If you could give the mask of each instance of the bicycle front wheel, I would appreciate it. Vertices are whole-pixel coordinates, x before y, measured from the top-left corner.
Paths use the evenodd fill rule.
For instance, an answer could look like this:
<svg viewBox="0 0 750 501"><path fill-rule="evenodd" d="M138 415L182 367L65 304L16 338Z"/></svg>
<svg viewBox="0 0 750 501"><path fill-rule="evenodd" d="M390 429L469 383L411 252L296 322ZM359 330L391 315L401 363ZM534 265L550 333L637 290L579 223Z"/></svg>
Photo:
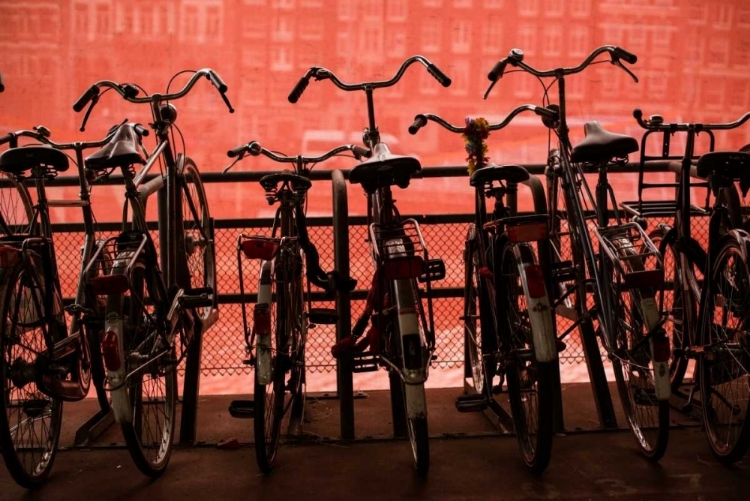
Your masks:
<svg viewBox="0 0 750 501"><path fill-rule="evenodd" d="M666 450L669 433L669 401L657 399L651 343L643 341L649 332L642 309L643 301L649 299L656 304L653 292L648 290L627 289L619 269L614 268L609 285L611 292L611 303L613 350L612 365L621 402L630 427L643 454L649 459L655 461L661 458Z"/></svg>
<svg viewBox="0 0 750 501"><path fill-rule="evenodd" d="M699 362L699 371L701 399L705 429L714 456L722 463L734 463L744 456L750 442L750 421L748 410L750 399L750 289L750 275L744 243L733 238L726 240L720 248L711 273L710 287L701 310L701 321L699 325L699 338L705 351Z"/></svg>
<svg viewBox="0 0 750 501"><path fill-rule="evenodd" d="M11 235L27 233L31 233L30 223L33 217L33 208L30 194L25 185L8 174L0 173L0 234L7 235Z"/></svg>
<svg viewBox="0 0 750 501"><path fill-rule="evenodd" d="M216 288L215 247L211 232L210 214L204 189L196 164L189 158L185 158L182 167L182 193L181 198L184 242L186 256L187 270L192 288L211 288L215 296ZM196 309L196 313L202 320L206 320L212 311L212 305Z"/></svg>
<svg viewBox="0 0 750 501"><path fill-rule="evenodd" d="M168 464L172 449L176 414L177 376L174 361L174 337L181 334L164 332L165 304L158 291L158 286L150 276L143 261L137 261L130 272L130 292L122 295L108 296L107 301L107 319L114 315L125 315L123 334L124 359L126 374L131 374L124 382L133 419L120 423L126 445L137 468L145 475L155 478L163 474ZM126 263L129 257L118 256L118 261ZM116 267L113 273L124 271ZM164 345L168 340L172 345Z"/></svg>
<svg viewBox="0 0 750 501"><path fill-rule="evenodd" d="M55 458L62 419L63 401L43 394L35 382L35 364L40 356L46 354L48 347L44 333L42 303L47 285L40 275L32 276L34 268L18 266L14 268L0 270L0 354L0 380L3 386L3 397L0 401L0 449L9 472L15 481L23 487L32 488L41 485L50 473Z"/></svg>
<svg viewBox="0 0 750 501"><path fill-rule="evenodd" d="M533 248L519 244L520 263L512 245L505 245L500 252L500 279L498 285L498 310L505 318L498 318L498 324L502 337L503 351L507 356L506 373L508 393L516 434L525 464L534 472L540 472L547 468L550 460L554 430L554 362L540 362L536 357L534 340L554 335L554 331L534 334L534 327L529 312L528 284L523 270L528 266L537 264ZM548 323L551 329L551 317Z"/></svg>

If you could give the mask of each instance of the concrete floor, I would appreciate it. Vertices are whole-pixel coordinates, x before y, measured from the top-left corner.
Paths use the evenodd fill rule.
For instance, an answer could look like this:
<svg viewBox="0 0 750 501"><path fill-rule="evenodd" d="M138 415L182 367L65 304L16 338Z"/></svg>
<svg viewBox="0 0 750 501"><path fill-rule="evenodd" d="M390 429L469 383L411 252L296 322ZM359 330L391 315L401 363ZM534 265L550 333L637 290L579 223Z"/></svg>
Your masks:
<svg viewBox="0 0 750 501"><path fill-rule="evenodd" d="M408 442L387 438L392 434L387 392L372 392L356 401L356 443L338 442L338 407L336 399L309 399L305 441L282 444L274 473L266 478L258 472L252 446L252 421L231 419L226 409L231 396L216 396L201 398L198 446L175 448L167 474L157 481L149 481L136 470L123 446L119 429L111 429L88 449L72 448L74 432L94 411L93 401L67 405L64 431L54 469L47 485L31 493L17 487L4 470L0 470L0 500L128 499L195 500L252 499L336 499L402 499L459 500L486 499L657 499L661 496L679 496L679 500L750 499L750 460L728 468L715 463L698 422L674 412L667 456L655 465L640 457L630 431L599 431L588 384L572 384L564 387L566 432L555 439L551 465L543 475L531 475L522 463L514 436L499 434L481 413L458 413L452 404L460 389L428 390L431 443L431 469L427 480L418 479L412 468ZM216 447L217 443L236 438L241 447L229 450Z"/></svg>

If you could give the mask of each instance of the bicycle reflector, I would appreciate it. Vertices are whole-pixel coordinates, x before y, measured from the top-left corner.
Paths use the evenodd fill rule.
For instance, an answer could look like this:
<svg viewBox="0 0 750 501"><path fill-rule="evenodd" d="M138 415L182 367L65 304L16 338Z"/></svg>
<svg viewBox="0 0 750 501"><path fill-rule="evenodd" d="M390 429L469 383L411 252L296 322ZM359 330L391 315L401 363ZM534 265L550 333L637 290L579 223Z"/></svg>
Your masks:
<svg viewBox="0 0 750 501"><path fill-rule="evenodd" d="M531 264L524 266L529 294L531 298L536 298L543 297L546 292L544 275L540 266L535 264Z"/></svg>
<svg viewBox="0 0 750 501"><path fill-rule="evenodd" d="M0 247L0 268L11 268L15 266L21 262L21 253L18 249L11 247L6 247L2 246L4 247Z"/></svg>
<svg viewBox="0 0 750 501"><path fill-rule="evenodd" d="M241 242L241 249L248 259L259 259L268 261L274 257L279 246L278 242L264 238L247 238Z"/></svg>
<svg viewBox="0 0 750 501"><path fill-rule="evenodd" d="M256 335L269 335L271 332L271 317L269 304L261 303L255 305L253 312L253 328Z"/></svg>
<svg viewBox="0 0 750 501"><path fill-rule="evenodd" d="M547 238L548 234L546 221L542 222L533 222L515 225L508 225L506 228L506 233L511 243L519 243L543 240Z"/></svg>
<svg viewBox="0 0 750 501"><path fill-rule="evenodd" d="M387 280L392 280L416 278L423 274L424 270L424 262L421 256L402 256L388 259L384 262L384 278Z"/></svg>
<svg viewBox="0 0 750 501"><path fill-rule="evenodd" d="M110 330L105 333L102 343L102 355L106 368L110 371L116 371L120 369L121 363L118 339L118 334L114 331Z"/></svg>
<svg viewBox="0 0 750 501"><path fill-rule="evenodd" d="M129 281L127 275L123 274L117 274L113 275L106 275L93 278L89 281L89 285L91 292L95 295L105 295L122 294L126 292L130 289Z"/></svg>

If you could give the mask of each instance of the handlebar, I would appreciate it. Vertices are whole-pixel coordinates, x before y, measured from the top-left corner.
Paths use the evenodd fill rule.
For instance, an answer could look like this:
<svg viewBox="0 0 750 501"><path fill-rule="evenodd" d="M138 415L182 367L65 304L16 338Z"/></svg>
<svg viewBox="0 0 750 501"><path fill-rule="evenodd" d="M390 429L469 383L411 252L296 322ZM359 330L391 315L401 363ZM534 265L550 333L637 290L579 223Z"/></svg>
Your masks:
<svg viewBox="0 0 750 501"><path fill-rule="evenodd" d="M227 153L227 157L241 159L248 153L254 156L263 155L277 162L284 163L294 163L299 165L303 165L319 163L329 159L332 157L347 151L351 151L357 160L370 157L371 153L368 149L358 146L349 144L336 147L318 157L308 157L300 155L296 156L290 156L282 155L266 149L262 147L260 143L256 141L252 141L248 143L231 149ZM224 170L225 174L234 164L232 164Z"/></svg>
<svg viewBox="0 0 750 501"><path fill-rule="evenodd" d="M11 143L11 147L17 147L17 139L20 137L28 137L57 149L62 150L80 150L101 147L109 143L117 131L123 124L119 124L112 127L108 132L105 138L97 141L84 142L80 141L69 143L57 143L49 139L51 133L45 126L37 126L30 130L22 130L6 134L0 138L0 145L7 143ZM139 124L130 124L139 135L144 136L148 136L148 131Z"/></svg>
<svg viewBox="0 0 750 501"><path fill-rule="evenodd" d="M729 130L739 127L750 119L750 112L745 113L743 116L733 122L704 124L698 123L664 123L663 118L659 115L653 115L644 121L642 109L634 109L633 115L639 125L645 129L655 131L671 131L669 132L693 130L699 131L714 130Z"/></svg>
<svg viewBox="0 0 750 501"><path fill-rule="evenodd" d="M517 67L533 75L541 78L548 77L557 77L579 73L587 67L600 55L604 53L609 53L611 59L610 63L617 66L625 71L638 83L637 77L626 67L621 63L621 59L630 64L635 64L637 61L637 56L622 48L611 45L605 45L596 49L580 64L574 67L560 68L548 70L538 70L523 62L524 54L522 50L516 48L512 49L507 57L497 62L493 68L488 74L488 78L492 83L485 93L485 98L488 96L493 86L503 75L507 65Z"/></svg>
<svg viewBox="0 0 750 501"><path fill-rule="evenodd" d="M159 103L163 101L180 99L189 93L200 77L206 77L216 88L220 94L230 113L234 113L234 109L225 94L228 87L215 71L209 68L197 70L183 88L176 93L164 94L159 93L138 97L139 91L134 84L119 84L113 81L103 80L95 83L80 96L73 106L74 111L79 112L91 103L84 119L81 131L85 129L85 124L91 111L98 101L102 88L112 88L126 100L133 103Z"/></svg>
<svg viewBox="0 0 750 501"><path fill-rule="evenodd" d="M3 80L2 73L0 73L0 92L3 92L5 89Z"/></svg>
<svg viewBox="0 0 750 501"><path fill-rule="evenodd" d="M317 80L329 79L339 88L345 91L353 91L389 87L395 85L402 77L406 69L411 65L418 62L425 66L428 72L444 87L448 87L451 83L451 79L433 63L424 57L419 55L408 58L404 61L396 73L395 76L388 80L348 84L343 82L332 72L326 68L316 67L311 67L303 77L298 82L288 97L289 102L296 103L308 85L310 78Z"/></svg>
<svg viewBox="0 0 750 501"><path fill-rule="evenodd" d="M550 109L529 104L518 107L509 113L502 122L494 124L490 124L488 128L490 131L499 130L505 127L518 115L526 111L532 111L539 116L548 118L553 121L557 121L558 117L558 113ZM437 115L431 114L420 114L415 117L414 123L409 127L409 133L413 135L415 134L430 121L434 121L449 131L456 133L464 133L466 130L466 126L459 126L453 125Z"/></svg>

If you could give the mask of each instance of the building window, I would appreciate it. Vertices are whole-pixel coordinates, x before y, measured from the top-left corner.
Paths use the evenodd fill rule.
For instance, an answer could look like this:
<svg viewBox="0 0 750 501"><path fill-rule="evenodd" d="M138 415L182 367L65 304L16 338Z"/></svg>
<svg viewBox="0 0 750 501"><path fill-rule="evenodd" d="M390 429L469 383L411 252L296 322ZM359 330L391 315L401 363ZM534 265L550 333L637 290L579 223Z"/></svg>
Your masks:
<svg viewBox="0 0 750 501"><path fill-rule="evenodd" d="M521 75L519 78L515 79L515 88L514 93L517 98L524 98L524 99L532 97L534 90L534 85L536 80L530 77L530 75Z"/></svg>
<svg viewBox="0 0 750 501"><path fill-rule="evenodd" d="M407 17L408 11L407 0L388 0L386 7L388 20L393 21L405 21Z"/></svg>
<svg viewBox="0 0 750 501"><path fill-rule="evenodd" d="M359 48L361 55L371 57L382 53L383 49L383 24L375 24L373 25L366 25L361 28L359 40Z"/></svg>
<svg viewBox="0 0 750 501"><path fill-rule="evenodd" d="M442 25L442 19L437 16L429 16L422 25L422 50L426 52L439 52L441 47Z"/></svg>
<svg viewBox="0 0 750 501"><path fill-rule="evenodd" d="M646 80L647 94L650 100L661 100L667 97L667 91L669 80L666 74L656 73L647 76Z"/></svg>
<svg viewBox="0 0 750 501"><path fill-rule="evenodd" d="M750 41L746 40L740 40L737 45L737 57L733 58L733 62L736 66L745 67L750 66Z"/></svg>
<svg viewBox="0 0 750 501"><path fill-rule="evenodd" d="M406 34L404 30L390 29L387 32L387 38L386 52L389 57L404 57L406 54Z"/></svg>
<svg viewBox="0 0 750 501"><path fill-rule="evenodd" d="M503 0L484 0L484 7L487 9L499 9L503 7Z"/></svg>
<svg viewBox="0 0 750 501"><path fill-rule="evenodd" d="M350 0L338 0L338 19L344 21L353 19L354 6L354 2Z"/></svg>
<svg viewBox="0 0 750 501"><path fill-rule="evenodd" d="M688 37L687 42L686 50L685 52L687 61L693 64L700 64L703 59L703 39L700 37Z"/></svg>
<svg viewBox="0 0 750 501"><path fill-rule="evenodd" d="M322 17L315 17L311 18L306 18L304 22L298 25L297 31L298 39L312 41L318 41L323 39L323 33L325 24Z"/></svg>
<svg viewBox="0 0 750 501"><path fill-rule="evenodd" d="M319 8L323 7L323 0L300 0L300 5L301 7L310 8Z"/></svg>
<svg viewBox="0 0 750 501"><path fill-rule="evenodd" d="M580 75L576 75L571 78L566 79L566 97L571 99L575 99L582 100L585 96L585 87L587 80L585 77L581 77Z"/></svg>
<svg viewBox="0 0 750 501"><path fill-rule="evenodd" d="M88 16L89 6L84 4L76 4L74 12L74 22L75 32L78 34L89 34L89 22Z"/></svg>
<svg viewBox="0 0 750 501"><path fill-rule="evenodd" d="M272 52L271 71L280 71L287 72L292 70L293 68L289 49L285 46L276 45L272 47Z"/></svg>
<svg viewBox="0 0 750 501"><path fill-rule="evenodd" d="M283 41L285 42L292 41L294 37L294 18L285 14L280 14L275 17L274 30L272 34L272 39L275 41Z"/></svg>
<svg viewBox="0 0 750 501"><path fill-rule="evenodd" d="M562 36L562 26L546 26L543 31L544 35L544 41L543 54L546 56L558 56L561 54Z"/></svg>
<svg viewBox="0 0 750 501"><path fill-rule="evenodd" d="M438 89L440 86L431 75L427 72L420 72L420 80L419 84L421 93L428 95L434 95L438 93Z"/></svg>
<svg viewBox="0 0 750 501"><path fill-rule="evenodd" d="M538 14L539 6L539 0L524 0L520 2L519 9L519 14L526 17L535 16Z"/></svg>
<svg viewBox="0 0 750 501"><path fill-rule="evenodd" d="M281 9L290 10L294 8L295 4L295 0L273 0L272 5L273 7L277 9Z"/></svg>
<svg viewBox="0 0 750 501"><path fill-rule="evenodd" d="M590 17L591 5L590 0L572 0L569 5L570 11L573 17Z"/></svg>
<svg viewBox="0 0 750 501"><path fill-rule="evenodd" d="M458 95L467 95L470 84L470 77L471 75L468 61L463 60L453 61L453 64L448 67L448 72L452 79L452 84L450 88L452 93Z"/></svg>
<svg viewBox="0 0 750 501"><path fill-rule="evenodd" d="M548 17L561 17L563 12L563 0L544 0L544 14Z"/></svg>
<svg viewBox="0 0 750 501"><path fill-rule="evenodd" d="M423 3L425 7L441 7L442 5L442 0L423 0Z"/></svg>
<svg viewBox="0 0 750 501"><path fill-rule="evenodd" d="M503 18L496 15L494 15L489 17L483 28L483 41L482 45L484 54L496 54L500 52L505 48L502 45L503 41L502 36Z"/></svg>
<svg viewBox="0 0 750 501"><path fill-rule="evenodd" d="M457 53L468 53L471 47L471 25L469 21L465 20L458 20L453 22L452 29L452 52Z"/></svg>
<svg viewBox="0 0 750 501"><path fill-rule="evenodd" d="M663 52L667 52L671 50L671 31L666 27L658 27L652 31L652 40L651 47L655 50Z"/></svg>
<svg viewBox="0 0 750 501"><path fill-rule="evenodd" d="M470 8L472 5L472 0L453 0L453 6L456 8Z"/></svg>
<svg viewBox="0 0 750 501"><path fill-rule="evenodd" d="M647 34L643 25L633 24L635 25L630 26L628 33L628 46L629 50L636 51L640 51L645 50L646 44Z"/></svg>
<svg viewBox="0 0 750 501"><path fill-rule="evenodd" d="M343 57L349 54L349 47L351 40L350 32L346 31L339 31L337 34L336 48L338 56Z"/></svg>
<svg viewBox="0 0 750 501"><path fill-rule="evenodd" d="M691 4L689 8L687 17L688 23L692 24L696 24L700 25L705 24L708 18L709 7L709 3L702 0L694 0L694 3Z"/></svg>
<svg viewBox="0 0 750 501"><path fill-rule="evenodd" d="M713 79L709 81L704 80L702 87L703 93L703 101L707 107L719 108L724 107L726 90L726 80L720 79Z"/></svg>
<svg viewBox="0 0 750 501"><path fill-rule="evenodd" d="M571 56L584 57L590 49L589 44L590 33L589 28L582 26L578 26L571 29L570 34L570 45L569 52Z"/></svg>
<svg viewBox="0 0 750 501"><path fill-rule="evenodd" d="M739 7L738 15L737 20L739 26L745 28L750 28L750 4L746 4Z"/></svg>
<svg viewBox="0 0 750 501"><path fill-rule="evenodd" d="M96 7L96 27L95 31L97 35L105 36L110 34L110 18L109 5L103 4L105 5L99 4Z"/></svg>
<svg viewBox="0 0 750 501"><path fill-rule="evenodd" d="M523 26L519 28L517 36L517 42L519 45L516 47L520 49L527 55L532 55L535 53L536 45L536 29L532 26Z"/></svg>
<svg viewBox="0 0 750 501"><path fill-rule="evenodd" d="M220 6L208 6L206 9L205 15L206 31L205 29L206 38L212 40L221 40L223 31L222 28L222 14Z"/></svg>
<svg viewBox="0 0 750 501"><path fill-rule="evenodd" d="M707 50L707 55L706 62L712 65L726 67L729 63L729 52L730 44L728 38L713 37L709 39Z"/></svg>

